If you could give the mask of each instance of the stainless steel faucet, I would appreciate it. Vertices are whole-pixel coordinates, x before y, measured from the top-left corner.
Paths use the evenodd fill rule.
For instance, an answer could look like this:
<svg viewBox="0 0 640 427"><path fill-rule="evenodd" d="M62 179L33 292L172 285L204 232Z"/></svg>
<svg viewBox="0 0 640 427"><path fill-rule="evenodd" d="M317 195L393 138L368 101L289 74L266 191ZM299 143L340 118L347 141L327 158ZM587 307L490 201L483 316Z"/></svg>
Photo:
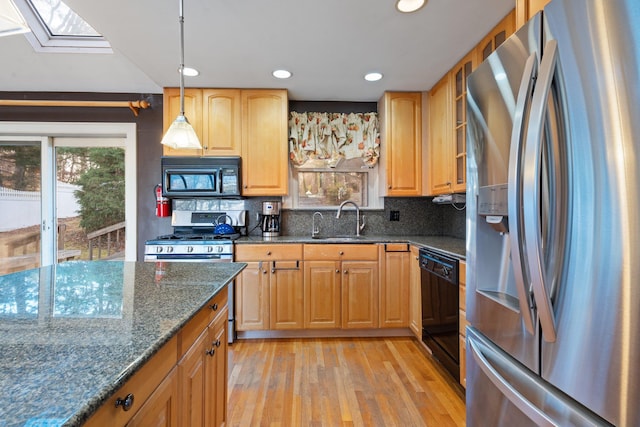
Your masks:
<svg viewBox="0 0 640 427"><path fill-rule="evenodd" d="M318 224L317 227L315 222L316 220L316 216L319 216L321 220L323 217L322 213L318 212L314 212L312 219L312 238L317 236L320 232L320 227Z"/></svg>
<svg viewBox="0 0 640 427"><path fill-rule="evenodd" d="M360 219L360 209L358 205L354 202L350 200L348 200L341 203L337 211L336 218L339 219L343 208L346 204L351 204L355 207L356 211L356 236L360 236L360 231L364 228L366 224L364 216L362 218L362 225Z"/></svg>

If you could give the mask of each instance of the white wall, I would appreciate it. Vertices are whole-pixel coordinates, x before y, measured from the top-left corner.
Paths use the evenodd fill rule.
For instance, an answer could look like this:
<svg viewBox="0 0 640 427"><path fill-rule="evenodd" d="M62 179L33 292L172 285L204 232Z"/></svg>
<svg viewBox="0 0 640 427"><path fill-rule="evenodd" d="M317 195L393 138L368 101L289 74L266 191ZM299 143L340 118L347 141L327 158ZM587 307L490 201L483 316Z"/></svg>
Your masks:
<svg viewBox="0 0 640 427"><path fill-rule="evenodd" d="M0 231L9 231L38 224L41 222L41 207L40 192L19 191L0 187L0 209L3 219L0 223ZM57 182L57 218L65 218L77 216L80 208L74 195L74 191L81 187L61 182Z"/></svg>

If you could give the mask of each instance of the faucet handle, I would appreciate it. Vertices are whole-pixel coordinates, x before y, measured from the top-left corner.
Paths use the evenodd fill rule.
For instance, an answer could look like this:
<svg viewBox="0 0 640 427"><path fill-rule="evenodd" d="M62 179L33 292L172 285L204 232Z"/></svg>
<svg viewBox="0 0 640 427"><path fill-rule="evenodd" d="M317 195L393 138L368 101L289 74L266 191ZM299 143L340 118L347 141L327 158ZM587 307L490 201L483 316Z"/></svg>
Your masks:
<svg viewBox="0 0 640 427"><path fill-rule="evenodd" d="M363 230L366 224L366 217L367 216L363 215L361 217L361 223L359 229L361 231Z"/></svg>

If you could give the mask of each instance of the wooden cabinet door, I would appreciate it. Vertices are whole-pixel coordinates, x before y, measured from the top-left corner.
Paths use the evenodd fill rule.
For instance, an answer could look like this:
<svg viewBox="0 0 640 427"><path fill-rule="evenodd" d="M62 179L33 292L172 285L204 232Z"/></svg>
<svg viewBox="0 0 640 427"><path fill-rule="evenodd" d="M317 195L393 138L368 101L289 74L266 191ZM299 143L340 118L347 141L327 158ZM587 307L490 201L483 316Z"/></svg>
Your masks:
<svg viewBox="0 0 640 427"><path fill-rule="evenodd" d="M534 15L538 12L542 10L548 4L550 0L516 0L515 16L516 22L516 28L519 28L527 22Z"/></svg>
<svg viewBox="0 0 640 427"><path fill-rule="evenodd" d="M205 405L206 411L205 424L202 426L213 426L217 427L225 425L227 416L227 389L228 367L227 347L228 323L228 310L225 308L215 319L209 327L208 331L210 350L208 354L207 367L207 399Z"/></svg>
<svg viewBox="0 0 640 427"><path fill-rule="evenodd" d="M203 139L201 140L203 147L203 155L208 156L241 156L241 101L240 90L236 89L203 89L202 94L202 101Z"/></svg>
<svg viewBox="0 0 640 427"><path fill-rule="evenodd" d="M176 427L178 424L178 376L175 367L164 380L159 385L145 402L140 409L131 419L127 424L128 427Z"/></svg>
<svg viewBox="0 0 640 427"><path fill-rule="evenodd" d="M193 127L202 145L203 137L202 110L202 89L184 89L184 100L185 116ZM180 103L179 88L165 88L163 92L163 136L180 112ZM186 149L173 149L167 146L163 146L163 155L168 156L198 156L202 155L202 150Z"/></svg>
<svg viewBox="0 0 640 427"><path fill-rule="evenodd" d="M378 263L374 261L344 261L341 265L342 272L341 276L342 294L342 328L378 328L378 300L379 296L378 275Z"/></svg>
<svg viewBox="0 0 640 427"><path fill-rule="evenodd" d="M383 138L382 145L384 152L384 158L380 160L384 164L386 181L386 188L385 195L390 196L422 196L422 95L418 92L385 92L383 99Z"/></svg>
<svg viewBox="0 0 640 427"><path fill-rule="evenodd" d="M235 300L236 318L236 328L238 331L257 330L265 330L269 329L269 285L268 262L255 261L253 262L247 262L247 267L236 277L235 282L236 302Z"/></svg>
<svg viewBox="0 0 640 427"><path fill-rule="evenodd" d="M310 329L336 329L341 327L341 321L340 312L341 306L340 302L341 296L341 280L340 262L336 261L305 261L304 266L304 298L305 312L304 327Z"/></svg>
<svg viewBox="0 0 640 427"><path fill-rule="evenodd" d="M452 192L466 192L466 130L467 126L466 111L467 78L476 66L475 56L475 52L470 52L454 68L452 72L453 88L452 92L453 106L453 113L454 120L453 124L452 159Z"/></svg>
<svg viewBox="0 0 640 427"><path fill-rule="evenodd" d="M452 174L451 170L452 146L451 142L452 122L451 114L452 108L450 75L448 72L431 90L429 94L429 132L428 151L429 173L429 195L434 195L448 193L452 192Z"/></svg>
<svg viewBox="0 0 640 427"><path fill-rule="evenodd" d="M380 328L400 328L409 326L409 297L410 275L410 254L407 243L398 245L387 245L387 251L383 252L384 256L384 270L382 283L380 283ZM390 248L395 251L389 251L389 246L397 246L397 248Z"/></svg>
<svg viewBox="0 0 640 427"><path fill-rule="evenodd" d="M243 188L242 195L247 196L265 196L286 195L288 191L288 100L286 90L243 90L241 94L242 100L242 155L243 159L242 168Z"/></svg>
<svg viewBox="0 0 640 427"><path fill-rule="evenodd" d="M422 337L422 315L421 292L421 271L419 261L419 248L415 246L411 246L410 265L410 280L409 301L410 315L409 313L410 322L409 326L416 338L421 339Z"/></svg>
<svg viewBox="0 0 640 427"><path fill-rule="evenodd" d="M178 365L180 417L183 426L205 426L205 388L208 381L205 370L207 358L206 352L209 339L208 331L205 329L185 354Z"/></svg>
<svg viewBox="0 0 640 427"><path fill-rule="evenodd" d="M515 31L516 10L513 10L503 18L482 40L476 47L476 63L479 64L482 62Z"/></svg>
<svg viewBox="0 0 640 427"><path fill-rule="evenodd" d="M270 329L302 329L304 326L304 298L303 275L303 267L301 261L271 261L269 268L271 269L270 286Z"/></svg>

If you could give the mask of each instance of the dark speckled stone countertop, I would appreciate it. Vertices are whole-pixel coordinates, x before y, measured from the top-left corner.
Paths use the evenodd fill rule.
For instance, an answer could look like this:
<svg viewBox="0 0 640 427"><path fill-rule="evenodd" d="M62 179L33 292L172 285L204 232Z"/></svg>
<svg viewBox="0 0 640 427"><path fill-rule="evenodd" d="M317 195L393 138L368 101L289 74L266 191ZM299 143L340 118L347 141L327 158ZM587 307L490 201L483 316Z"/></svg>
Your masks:
<svg viewBox="0 0 640 427"><path fill-rule="evenodd" d="M405 236L391 235L371 235L365 234L356 239L351 236L337 237L331 237L321 236L321 238L316 239L309 236L282 236L265 239L259 236L242 237L234 242L237 244L262 243L313 243L317 244L340 243L407 243L440 251L453 256L462 260L466 259L466 251L465 240L451 237L441 236L429 236L409 235Z"/></svg>
<svg viewBox="0 0 640 427"><path fill-rule="evenodd" d="M0 276L0 385L5 401L0 407L0 426L73 426L81 424L128 379L201 308L233 279L247 264L240 263L164 263L163 269L156 269L156 263L104 261L82 262L77 261Z"/></svg>

